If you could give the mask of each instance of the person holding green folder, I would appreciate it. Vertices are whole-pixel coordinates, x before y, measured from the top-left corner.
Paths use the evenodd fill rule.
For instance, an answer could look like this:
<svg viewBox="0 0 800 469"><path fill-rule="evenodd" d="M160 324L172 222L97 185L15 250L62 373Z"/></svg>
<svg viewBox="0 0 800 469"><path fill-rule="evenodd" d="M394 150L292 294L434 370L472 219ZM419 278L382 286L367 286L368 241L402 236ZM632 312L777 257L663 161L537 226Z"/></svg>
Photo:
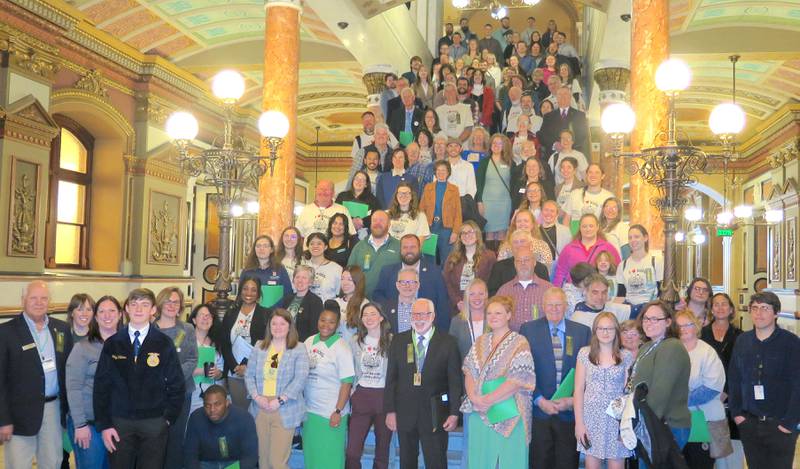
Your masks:
<svg viewBox="0 0 800 469"><path fill-rule="evenodd" d="M212 385L221 381L224 376L224 361L218 339L222 327L215 308L212 303L196 305L186 321L194 327L194 335L197 345L198 355L197 366L192 375L195 385L191 395L190 414L195 410L203 406L203 394Z"/></svg>
<svg viewBox="0 0 800 469"><path fill-rule="evenodd" d="M249 276L256 276L261 282L261 297L259 304L266 308L274 307L288 292L292 291L292 285L290 277L286 269L281 263L276 254L275 243L269 235L260 235L255 240L246 261L240 278L245 278Z"/></svg>
<svg viewBox="0 0 800 469"><path fill-rule="evenodd" d="M495 296L489 300L485 315L489 331L476 339L463 364L467 397L461 407L463 413L468 452L467 468L479 468L528 469L528 446L531 440L532 395L536 382L533 359L527 340L522 336L512 331L509 326L514 310L513 300L507 296Z"/></svg>

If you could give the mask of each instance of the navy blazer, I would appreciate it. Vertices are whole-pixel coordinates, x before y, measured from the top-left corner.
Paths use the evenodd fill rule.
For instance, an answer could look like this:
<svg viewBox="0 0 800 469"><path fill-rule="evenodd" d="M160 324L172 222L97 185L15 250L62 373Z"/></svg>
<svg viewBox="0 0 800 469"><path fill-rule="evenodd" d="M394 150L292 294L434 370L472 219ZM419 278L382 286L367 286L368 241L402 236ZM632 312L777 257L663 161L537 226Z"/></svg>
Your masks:
<svg viewBox="0 0 800 469"><path fill-rule="evenodd" d="M13 431L14 435L27 436L35 436L41 428L45 401L44 389L45 377L40 357L36 345L23 315L21 313L0 326L0 426L14 425ZM72 336L66 323L50 316L48 324L54 346L61 411L61 425L66 426L66 414L68 409L65 380L65 364L73 345Z"/></svg>
<svg viewBox="0 0 800 469"><path fill-rule="evenodd" d="M533 396L534 401L541 396L550 399L557 389L556 375L555 362L549 325L546 317L524 323L518 332L528 340L534 360L536 383ZM591 330L584 325L565 319L565 335L564 354L562 364L562 380L574 368L578 351L583 347L588 345L591 337ZM574 422L574 414L571 410L558 413L559 420ZM538 406L533 405L533 417L543 419L550 418Z"/></svg>
<svg viewBox="0 0 800 469"><path fill-rule="evenodd" d="M452 308L449 303L449 299L441 270L435 263L423 255L420 260L419 287L418 297L433 301L436 313L435 326L443 331L449 331ZM396 301L399 294L396 285L398 273L404 265L402 262L385 266L381 269L378 282L373 294L373 302L386 303L392 300Z"/></svg>

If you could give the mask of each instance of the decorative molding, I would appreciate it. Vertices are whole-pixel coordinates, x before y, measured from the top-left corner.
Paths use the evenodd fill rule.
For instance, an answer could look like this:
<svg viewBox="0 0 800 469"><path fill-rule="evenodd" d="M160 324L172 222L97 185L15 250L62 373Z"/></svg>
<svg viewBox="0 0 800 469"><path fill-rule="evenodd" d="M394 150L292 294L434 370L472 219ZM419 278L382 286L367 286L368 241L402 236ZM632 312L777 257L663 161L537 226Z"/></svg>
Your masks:
<svg viewBox="0 0 800 469"><path fill-rule="evenodd" d="M181 223L182 198L176 196L155 191L150 191L149 211L147 264L180 265L181 233L180 227Z"/></svg>
<svg viewBox="0 0 800 469"><path fill-rule="evenodd" d="M103 83L103 78L100 72L96 69L89 69L73 86L73 88L79 90L92 94L104 101L109 100L108 90Z"/></svg>
<svg viewBox="0 0 800 469"><path fill-rule="evenodd" d="M793 282L797 280L796 275L796 252L797 230L797 217L791 217L786 220L786 282Z"/></svg>
<svg viewBox="0 0 800 469"><path fill-rule="evenodd" d="M45 2L40 0L8 0L13 3L52 23L66 30L72 29L79 19L69 15Z"/></svg>
<svg viewBox="0 0 800 469"><path fill-rule="evenodd" d="M50 149L51 140L59 133L59 126L39 102L31 94L11 104L6 112L4 123L4 136Z"/></svg>
<svg viewBox="0 0 800 469"><path fill-rule="evenodd" d="M0 52L8 52L11 66L27 74L40 78L51 80L58 68L58 55L59 49L8 25L0 23Z"/></svg>
<svg viewBox="0 0 800 469"><path fill-rule="evenodd" d="M769 226L770 269L770 282L779 282L782 280L781 243L781 230L782 226L779 224Z"/></svg>
<svg viewBox="0 0 800 469"><path fill-rule="evenodd" d="M771 168L777 168L783 166L788 162L797 159L800 154L800 136L796 136L781 147L770 153L767 157L767 162Z"/></svg>
<svg viewBox="0 0 800 469"><path fill-rule="evenodd" d="M22 159L12 155L11 160L11 177L8 238L7 255L11 257L38 257L38 224L39 186L41 178L41 165L35 162Z"/></svg>

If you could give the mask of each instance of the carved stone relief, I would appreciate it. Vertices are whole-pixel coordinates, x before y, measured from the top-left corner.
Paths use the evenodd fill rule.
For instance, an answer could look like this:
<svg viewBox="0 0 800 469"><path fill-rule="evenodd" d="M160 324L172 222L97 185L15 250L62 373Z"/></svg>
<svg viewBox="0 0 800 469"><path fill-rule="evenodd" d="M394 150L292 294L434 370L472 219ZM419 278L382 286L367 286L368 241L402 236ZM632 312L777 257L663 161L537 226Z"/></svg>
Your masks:
<svg viewBox="0 0 800 469"><path fill-rule="evenodd" d="M148 228L148 249L147 262L153 264L176 265L180 263L180 245L181 232L179 227L181 218L181 198L152 190L150 198L150 212Z"/></svg>
<svg viewBox="0 0 800 469"><path fill-rule="evenodd" d="M770 280L774 282L780 282L782 278L781 235L782 224L777 224L769 227L770 263Z"/></svg>
<svg viewBox="0 0 800 469"><path fill-rule="evenodd" d="M40 165L35 163L12 157L12 182L10 190L10 217L7 252L8 256L23 257L35 257L37 253L38 218L37 214L39 177Z"/></svg>
<svg viewBox="0 0 800 469"><path fill-rule="evenodd" d="M797 225L797 219L793 217L786 220L786 281L796 281L796 243L797 235L796 231Z"/></svg>
<svg viewBox="0 0 800 469"><path fill-rule="evenodd" d="M103 79L101 73L95 69L87 70L87 73L75 83L74 88L80 90L87 92L96 96L103 100L109 99L107 87L103 83Z"/></svg>

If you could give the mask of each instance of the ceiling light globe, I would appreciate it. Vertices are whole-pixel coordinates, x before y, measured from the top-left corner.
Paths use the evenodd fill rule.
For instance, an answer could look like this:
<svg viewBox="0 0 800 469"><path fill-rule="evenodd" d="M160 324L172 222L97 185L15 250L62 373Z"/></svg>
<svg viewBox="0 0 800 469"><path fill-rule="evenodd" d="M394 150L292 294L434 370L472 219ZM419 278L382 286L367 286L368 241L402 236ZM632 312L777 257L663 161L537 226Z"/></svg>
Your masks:
<svg viewBox="0 0 800 469"><path fill-rule="evenodd" d="M289 122L287 117L280 111L267 111L262 113L258 120L258 127L262 136L269 138L278 138L283 139L287 134L289 130Z"/></svg>
<svg viewBox="0 0 800 469"><path fill-rule="evenodd" d="M697 245L701 245L705 243L707 239L705 234L698 232L696 232L693 236L693 242Z"/></svg>
<svg viewBox="0 0 800 469"><path fill-rule="evenodd" d="M471 0L452 0L452 4L454 8L458 8L459 9L467 7L470 1Z"/></svg>
<svg viewBox="0 0 800 469"><path fill-rule="evenodd" d="M258 201L253 200L246 202L246 209L247 213L252 214L258 214L260 206Z"/></svg>
<svg viewBox="0 0 800 469"><path fill-rule="evenodd" d="M492 8L491 13L492 18L496 20L500 20L505 17L508 16L508 8L502 5L494 8Z"/></svg>
<svg viewBox="0 0 800 469"><path fill-rule="evenodd" d="M165 124L166 132L172 140L191 140L195 138L199 131L199 125L197 120L191 113L184 111L178 111L170 115Z"/></svg>
<svg viewBox="0 0 800 469"><path fill-rule="evenodd" d="M740 218L747 218L752 217L753 211L753 207L748 205L740 205L733 208L735 209L733 211L735 217Z"/></svg>
<svg viewBox="0 0 800 469"><path fill-rule="evenodd" d="M632 108L627 103L621 102L610 104L605 108L601 116L601 125L605 133L609 135L620 134L628 134L633 130L636 120L636 116Z"/></svg>
<svg viewBox="0 0 800 469"><path fill-rule="evenodd" d="M218 98L227 103L232 103L238 101L244 93L245 89L245 81L243 76L237 71L228 69L221 71L214 76L212 82L212 93Z"/></svg>
<svg viewBox="0 0 800 469"><path fill-rule="evenodd" d="M541 0L523 0L523 3L528 6L533 6L537 5L540 1Z"/></svg>
<svg viewBox="0 0 800 469"><path fill-rule="evenodd" d="M712 132L716 135L735 135L741 132L745 125L745 114L741 107L734 103L721 103L714 108L710 114L709 119L709 126Z"/></svg>
<svg viewBox="0 0 800 469"><path fill-rule="evenodd" d="M687 221L694 222L699 221L702 217L702 212L701 208L697 207L687 207L684 212L684 216Z"/></svg>
<svg viewBox="0 0 800 469"><path fill-rule="evenodd" d="M680 243L681 242L685 241L685 233L679 231L675 233L674 237L675 241Z"/></svg>
<svg viewBox="0 0 800 469"><path fill-rule="evenodd" d="M726 226L730 225L733 220L734 216L731 212L727 211L717 213L716 220L718 225Z"/></svg>
<svg viewBox="0 0 800 469"><path fill-rule="evenodd" d="M778 209L770 209L765 212L764 218L766 222L771 223L780 223L783 219L783 211Z"/></svg>
<svg viewBox="0 0 800 469"><path fill-rule="evenodd" d="M235 217L239 217L243 215L244 213L244 209L241 205L235 204L230 206L230 210L231 216Z"/></svg>
<svg viewBox="0 0 800 469"><path fill-rule="evenodd" d="M676 93L684 90L688 87L691 80L691 72L688 66L684 61L677 59L668 59L660 64L656 71L655 78L656 85L658 89L666 93Z"/></svg>

